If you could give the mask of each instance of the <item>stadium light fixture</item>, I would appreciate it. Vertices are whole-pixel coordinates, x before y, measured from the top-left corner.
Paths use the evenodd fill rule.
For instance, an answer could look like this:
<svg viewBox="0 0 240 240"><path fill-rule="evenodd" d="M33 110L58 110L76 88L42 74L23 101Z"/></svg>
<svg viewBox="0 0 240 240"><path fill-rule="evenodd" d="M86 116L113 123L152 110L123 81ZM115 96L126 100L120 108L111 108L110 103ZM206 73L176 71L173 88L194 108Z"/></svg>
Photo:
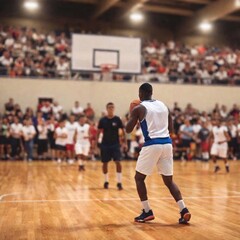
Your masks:
<svg viewBox="0 0 240 240"><path fill-rule="evenodd" d="M133 12L135 13L131 13L130 18L133 22L139 22L143 21L144 16L143 15L142 13L138 12Z"/></svg>
<svg viewBox="0 0 240 240"><path fill-rule="evenodd" d="M39 3L37 1L29 0L30 1L25 1L24 3L24 7L28 10L33 11L38 9L39 7Z"/></svg>
<svg viewBox="0 0 240 240"><path fill-rule="evenodd" d="M240 0L235 0L235 3L236 7L240 7Z"/></svg>
<svg viewBox="0 0 240 240"><path fill-rule="evenodd" d="M204 32L210 32L211 31L213 27L211 23L207 22L203 22L199 24L199 29Z"/></svg>

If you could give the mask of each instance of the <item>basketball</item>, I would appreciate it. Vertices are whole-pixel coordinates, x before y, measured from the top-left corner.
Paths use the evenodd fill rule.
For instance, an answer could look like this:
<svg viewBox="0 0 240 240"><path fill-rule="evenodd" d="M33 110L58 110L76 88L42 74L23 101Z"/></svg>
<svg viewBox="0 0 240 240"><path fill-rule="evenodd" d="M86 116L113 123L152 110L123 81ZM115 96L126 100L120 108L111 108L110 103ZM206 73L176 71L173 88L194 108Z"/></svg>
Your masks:
<svg viewBox="0 0 240 240"><path fill-rule="evenodd" d="M135 107L141 103L142 102L138 99L133 100L130 104L129 111L130 113L133 109Z"/></svg>

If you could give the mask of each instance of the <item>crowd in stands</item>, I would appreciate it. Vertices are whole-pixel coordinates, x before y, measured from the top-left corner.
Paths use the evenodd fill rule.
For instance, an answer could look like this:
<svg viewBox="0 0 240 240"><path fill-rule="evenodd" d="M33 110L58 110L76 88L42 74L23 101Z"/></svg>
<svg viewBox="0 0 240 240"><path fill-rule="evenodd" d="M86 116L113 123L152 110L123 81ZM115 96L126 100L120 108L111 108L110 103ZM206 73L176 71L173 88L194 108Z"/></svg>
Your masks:
<svg viewBox="0 0 240 240"><path fill-rule="evenodd" d="M234 50L229 47L225 47L219 48L200 45L192 46L188 46L171 41L164 43L160 43L156 40L143 43L142 54L142 75L135 77L128 75L114 75L113 79L117 81L120 80L126 81L135 80L140 81L165 82L190 83L203 84L240 84L240 50ZM64 79L74 78L103 79L95 74L80 73L82 74L73 74L70 69L71 49L71 39L64 33L57 34L53 32L44 33L32 28L0 27L0 76L21 77L66 78Z"/></svg>
<svg viewBox="0 0 240 240"><path fill-rule="evenodd" d="M89 154L89 159L94 159L99 158L99 150L98 145L102 139L96 139L97 134L98 118L96 120L95 111L89 102L84 109L77 100L69 112L64 111L63 107L56 101L52 103L46 100L39 103L35 112L30 107L23 111L20 106L11 98L5 105L5 111L0 116L0 159L27 159L30 161L34 159L40 160L43 159L57 159L61 162L65 157L73 163L74 156L69 158L68 151L60 157L56 145L56 141L58 141L58 132L64 131L66 141L60 141L64 146L73 142L74 131L81 122L82 116L86 119L86 123L89 124L89 139L91 146ZM215 120L219 119L223 125L227 126L231 139L229 143L229 157L235 160L240 157L240 110L238 105L234 104L232 108L228 110L225 105L219 106L218 104L209 112L197 110L189 103L183 110L175 103L172 110L174 125L174 132L171 136L173 141L175 159L190 160L195 159L210 160L209 152L211 143L210 134ZM136 126L135 130L131 134L127 134L128 148L123 143L122 153L123 159L136 159L144 141L140 127ZM128 118L128 113L123 119L124 124Z"/></svg>

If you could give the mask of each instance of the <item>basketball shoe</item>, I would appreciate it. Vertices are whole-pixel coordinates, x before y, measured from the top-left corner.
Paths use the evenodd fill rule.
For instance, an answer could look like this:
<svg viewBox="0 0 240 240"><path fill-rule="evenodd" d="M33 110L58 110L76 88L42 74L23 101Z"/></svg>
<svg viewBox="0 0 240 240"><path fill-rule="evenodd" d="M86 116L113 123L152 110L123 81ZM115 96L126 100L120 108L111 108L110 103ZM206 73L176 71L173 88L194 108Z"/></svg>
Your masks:
<svg viewBox="0 0 240 240"><path fill-rule="evenodd" d="M214 172L217 173L220 169L220 167L219 166L215 166L215 168Z"/></svg>
<svg viewBox="0 0 240 240"><path fill-rule="evenodd" d="M108 189L109 182L108 184L108 182L104 182L104 189Z"/></svg>
<svg viewBox="0 0 240 240"><path fill-rule="evenodd" d="M144 223L144 222L154 220L155 218L152 210L150 210L146 213L144 209L142 210L142 214L141 214L133 220L135 220L135 222Z"/></svg>
<svg viewBox="0 0 240 240"><path fill-rule="evenodd" d="M85 166L83 165L79 165L79 171L85 171Z"/></svg>
<svg viewBox="0 0 240 240"><path fill-rule="evenodd" d="M181 217L179 219L179 224L187 224L191 217L191 215L188 209L186 208L184 208L180 213Z"/></svg>
<svg viewBox="0 0 240 240"><path fill-rule="evenodd" d="M122 184L123 183L117 183L117 186L118 190L122 190L123 189Z"/></svg>

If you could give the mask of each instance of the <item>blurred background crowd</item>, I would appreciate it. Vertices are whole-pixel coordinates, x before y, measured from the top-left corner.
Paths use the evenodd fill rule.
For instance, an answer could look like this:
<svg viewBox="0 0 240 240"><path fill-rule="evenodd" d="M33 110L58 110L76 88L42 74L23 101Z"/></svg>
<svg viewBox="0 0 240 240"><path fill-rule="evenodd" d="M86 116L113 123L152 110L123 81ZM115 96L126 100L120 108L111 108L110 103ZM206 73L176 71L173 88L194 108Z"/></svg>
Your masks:
<svg viewBox="0 0 240 240"><path fill-rule="evenodd" d="M198 45L189 46L172 41L162 43L156 40L152 40L143 42L142 53L142 73L138 76L115 74L113 76L113 81L139 81L162 82L202 84L217 84L240 85L240 50L227 47L222 47ZM73 73L70 68L71 50L71 46L70 33L40 31L34 28L0 27L0 76L17 77L59 78L70 79L79 79L102 80L101 74L87 73Z"/></svg>
<svg viewBox="0 0 240 240"><path fill-rule="evenodd" d="M89 103L85 106L81 106L80 101L75 101L70 111L65 110L57 101L42 100L35 109L28 108L24 109L11 97L4 105L5 111L0 114L0 158L5 160L12 159L25 159L32 160L51 159L53 160L57 158L55 151L55 129L61 125L66 128L69 133L73 130L72 127L78 125L79 117L83 115L86 117L86 121L90 126L90 134L89 139L91 146L88 158L94 160L99 159L98 141L100 143L101 139L96 139L97 133L98 118L96 118L94 107ZM233 104L232 109L227 109L226 106L217 104L208 112L197 109L189 103L184 107L179 106L176 101L171 109L174 123L174 132L172 136L174 148L174 155L175 159L188 160L200 160L209 161L209 151L211 143L210 134L216 120L219 119L222 125L227 126L231 139L229 143L229 158L235 160L240 157L240 110L238 104ZM136 159L144 141L141 130L137 125L135 129L131 134L127 134L127 148L123 143L122 154L123 159ZM129 116L127 110L126 115L121 118L125 124ZM107 113L103 109L102 116ZM66 160L68 159L68 155L66 151ZM74 140L70 138L70 143Z"/></svg>

